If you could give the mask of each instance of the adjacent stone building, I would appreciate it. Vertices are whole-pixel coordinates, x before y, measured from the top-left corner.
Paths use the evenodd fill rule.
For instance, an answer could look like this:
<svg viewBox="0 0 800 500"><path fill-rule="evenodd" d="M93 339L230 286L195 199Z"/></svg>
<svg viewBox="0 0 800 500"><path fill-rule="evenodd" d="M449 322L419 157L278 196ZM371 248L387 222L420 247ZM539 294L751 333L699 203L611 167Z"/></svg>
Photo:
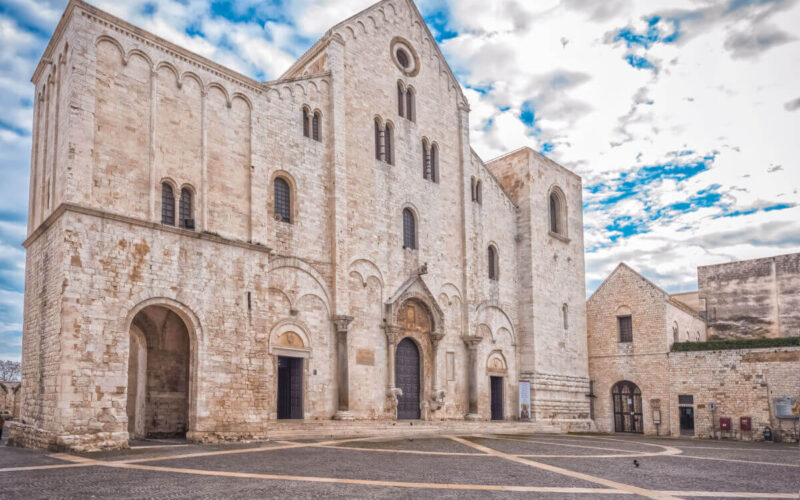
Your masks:
<svg viewBox="0 0 800 500"><path fill-rule="evenodd" d="M698 267L699 299L703 305L708 322L709 337L722 339L733 338L767 338L800 336L800 253L765 258Z"/></svg>
<svg viewBox="0 0 800 500"><path fill-rule="evenodd" d="M590 376L593 382L594 406L594 417L597 429L603 432L632 432L662 435L669 435L673 419L677 419L677 405L670 396L669 359L670 348L674 342L706 341L706 326L698 312L668 294L625 264L620 264L587 301L587 332L589 351Z"/></svg>
<svg viewBox="0 0 800 500"><path fill-rule="evenodd" d="M342 419L509 420L518 418L519 381L530 381L531 418L571 429L590 429L581 178L527 148L486 163L470 148L469 104L415 5L409 0L385 0L333 27L277 81L261 83L188 51L80 1L71 0L36 70L23 343L21 420L12 424L12 441L24 445L85 450L124 446L135 436L183 435L196 440L263 438L278 419Z"/></svg>
<svg viewBox="0 0 800 500"><path fill-rule="evenodd" d="M776 400L787 406L794 405L795 416L800 416L800 347L743 348L731 349L729 345L701 344L702 349L676 353L672 344L706 341L713 330L706 327L705 317L711 317L711 324L731 324L738 321L736 328L743 338L768 338L774 336L764 325L790 324L795 311L790 307L780 314L771 316L775 304L794 304L800 297L800 290L792 287L791 262L797 262L799 254L780 257L698 268L700 291L672 295L668 294L624 264L620 265L587 301L587 328L590 374L593 384L593 416L598 429L605 432L630 432L671 436L720 437L753 440L762 439L765 427L770 427L776 438L790 441L798 439L798 421L792 418L782 418ZM717 323L705 308L706 304L717 304ZM720 331L729 332L735 329L724 327ZM740 321L731 318L750 318Z"/></svg>

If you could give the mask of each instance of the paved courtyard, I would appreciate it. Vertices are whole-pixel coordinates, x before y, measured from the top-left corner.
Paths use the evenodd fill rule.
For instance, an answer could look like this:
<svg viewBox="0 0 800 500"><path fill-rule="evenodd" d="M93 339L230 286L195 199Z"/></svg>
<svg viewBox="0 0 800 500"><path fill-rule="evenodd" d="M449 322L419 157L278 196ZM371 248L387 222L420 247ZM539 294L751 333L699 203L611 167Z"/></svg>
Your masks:
<svg viewBox="0 0 800 500"><path fill-rule="evenodd" d="M484 435L386 439L293 440L243 445L204 446L165 440L141 441L130 450L81 456L49 453L4 446L0 448L0 498L274 498L416 498L428 496L443 498L528 498L536 496L563 498L797 498L800 487L800 449L796 446L760 443L648 439L640 437L557 435Z"/></svg>

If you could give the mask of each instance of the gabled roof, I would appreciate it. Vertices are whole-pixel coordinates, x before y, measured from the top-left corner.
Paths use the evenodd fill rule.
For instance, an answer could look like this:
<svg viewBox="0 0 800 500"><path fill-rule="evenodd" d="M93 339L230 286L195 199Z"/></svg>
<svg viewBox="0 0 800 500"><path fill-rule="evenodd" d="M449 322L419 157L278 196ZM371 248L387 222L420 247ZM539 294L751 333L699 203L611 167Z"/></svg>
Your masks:
<svg viewBox="0 0 800 500"><path fill-rule="evenodd" d="M623 262L618 265L592 294L587 301L592 300L593 297L610 282L612 278L621 272L628 272L632 273L641 279L655 290L664 296L665 300L669 300L669 294L651 281L625 263Z"/></svg>
<svg viewBox="0 0 800 500"><path fill-rule="evenodd" d="M666 302L675 307L680 309L689 314L695 317L702 319L699 315L699 312L680 301L674 298L660 287L626 264L622 261L602 283L587 300L587 303L592 300L599 291L604 288L606 284L610 282L612 278L621 272L630 272L642 280L656 291L661 294Z"/></svg>
<svg viewBox="0 0 800 500"><path fill-rule="evenodd" d="M365 17L374 11L379 9L384 6L392 3L403 2L407 4L411 11L416 17L430 39L438 57L443 62L449 76L452 80L464 104L469 106L468 101L452 69L443 54L435 38L413 0L381 0L358 13L338 23L332 27L281 76L278 80L282 80L316 57L329 43L336 32L355 20Z"/></svg>

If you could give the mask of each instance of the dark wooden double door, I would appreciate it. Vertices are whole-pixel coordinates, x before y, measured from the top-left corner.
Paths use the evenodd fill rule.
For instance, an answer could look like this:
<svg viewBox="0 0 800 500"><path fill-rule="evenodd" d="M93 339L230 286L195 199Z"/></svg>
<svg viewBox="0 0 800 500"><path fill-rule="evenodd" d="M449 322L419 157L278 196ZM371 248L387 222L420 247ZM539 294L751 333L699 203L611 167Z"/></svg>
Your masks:
<svg viewBox="0 0 800 500"><path fill-rule="evenodd" d="M397 419L420 419L420 392L421 382L420 355L419 350L413 340L405 338L397 346L395 358L395 386L402 390L402 395L398 397Z"/></svg>
<svg viewBox="0 0 800 500"><path fill-rule="evenodd" d="M303 358L282 357L282 356L278 358L278 419L303 419Z"/></svg>
<svg viewBox="0 0 800 500"><path fill-rule="evenodd" d="M643 433L642 402L641 390L634 383L623 381L616 384L612 390L612 394L614 409L615 432L639 433Z"/></svg>

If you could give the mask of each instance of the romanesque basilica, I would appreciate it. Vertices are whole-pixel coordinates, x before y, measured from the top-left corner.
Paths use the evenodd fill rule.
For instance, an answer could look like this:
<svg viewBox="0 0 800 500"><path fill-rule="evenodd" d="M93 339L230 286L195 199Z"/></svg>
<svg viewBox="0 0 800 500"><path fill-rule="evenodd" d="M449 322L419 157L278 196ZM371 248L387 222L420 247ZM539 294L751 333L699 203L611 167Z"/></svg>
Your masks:
<svg viewBox="0 0 800 500"><path fill-rule="evenodd" d="M36 70L23 341L23 384L20 419L11 427L12 439L19 444L86 450L124 446L135 437L183 435L192 440L259 439L283 419L389 421L532 420L566 429L590 429L581 178L526 147L492 160L481 159L470 147L470 105L417 9L410 0L384 0L333 27L276 81L259 82L197 55L78 0L68 6Z"/></svg>

